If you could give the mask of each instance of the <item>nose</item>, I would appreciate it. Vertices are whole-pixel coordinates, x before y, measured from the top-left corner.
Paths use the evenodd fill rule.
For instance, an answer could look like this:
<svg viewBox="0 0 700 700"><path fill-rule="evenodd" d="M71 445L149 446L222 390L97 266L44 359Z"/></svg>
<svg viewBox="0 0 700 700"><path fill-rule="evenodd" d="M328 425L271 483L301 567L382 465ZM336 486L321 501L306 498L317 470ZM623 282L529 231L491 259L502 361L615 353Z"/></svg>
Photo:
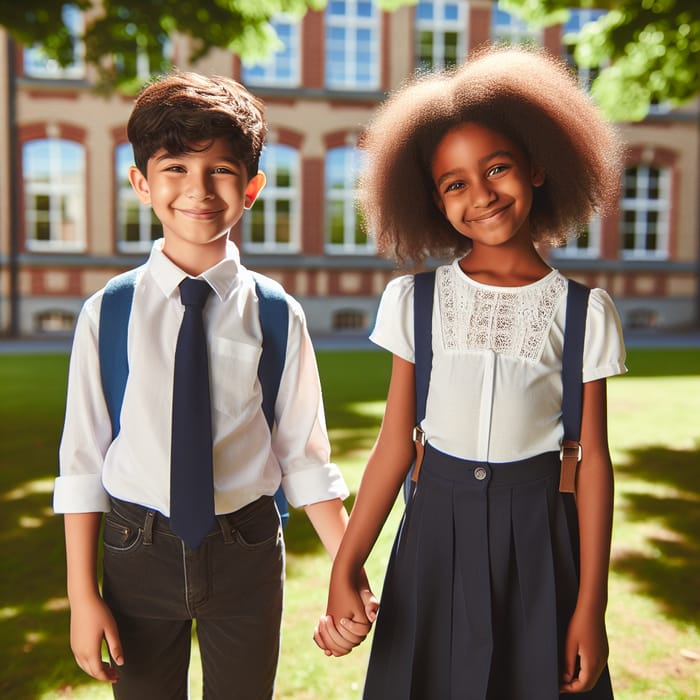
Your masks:
<svg viewBox="0 0 700 700"><path fill-rule="evenodd" d="M190 198L196 200L203 200L210 199L213 195L210 182L208 175L204 174L193 173L191 172L188 177L186 189L186 195Z"/></svg>
<svg viewBox="0 0 700 700"><path fill-rule="evenodd" d="M491 187L488 180L480 180L471 184L470 192L473 206L479 208L483 208L487 207L495 200L497 196L495 192Z"/></svg>

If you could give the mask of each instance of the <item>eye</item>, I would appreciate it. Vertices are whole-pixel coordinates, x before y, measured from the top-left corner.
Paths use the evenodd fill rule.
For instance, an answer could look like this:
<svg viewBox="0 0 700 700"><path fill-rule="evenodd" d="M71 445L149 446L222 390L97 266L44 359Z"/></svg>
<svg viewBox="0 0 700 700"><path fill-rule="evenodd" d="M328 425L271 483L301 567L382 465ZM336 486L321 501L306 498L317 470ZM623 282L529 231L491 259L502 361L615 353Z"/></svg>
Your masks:
<svg viewBox="0 0 700 700"><path fill-rule="evenodd" d="M496 176L508 171L511 167L507 165L497 165L490 168L487 173L488 177Z"/></svg>
<svg viewBox="0 0 700 700"><path fill-rule="evenodd" d="M173 165L166 166L165 171L167 172L184 173L185 171L184 167L180 165L173 164Z"/></svg>
<svg viewBox="0 0 700 700"><path fill-rule="evenodd" d="M216 174L231 175L236 174L231 168L224 166L218 166L213 169L213 173Z"/></svg>
<svg viewBox="0 0 700 700"><path fill-rule="evenodd" d="M458 191L464 188L465 184L461 181L456 181L448 184L444 189L444 193L450 193L448 192Z"/></svg>

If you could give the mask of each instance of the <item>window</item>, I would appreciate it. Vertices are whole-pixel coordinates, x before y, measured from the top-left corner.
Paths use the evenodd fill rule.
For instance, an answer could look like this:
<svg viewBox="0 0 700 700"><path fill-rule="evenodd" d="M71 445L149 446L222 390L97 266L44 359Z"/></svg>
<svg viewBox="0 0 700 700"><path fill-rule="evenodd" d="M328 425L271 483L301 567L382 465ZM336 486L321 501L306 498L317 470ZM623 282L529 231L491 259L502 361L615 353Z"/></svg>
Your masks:
<svg viewBox="0 0 700 700"><path fill-rule="evenodd" d="M621 205L622 255L624 259L665 259L668 255L670 188L671 175L669 169L643 165L639 165L625 170L623 185L623 193Z"/></svg>
<svg viewBox="0 0 700 700"><path fill-rule="evenodd" d="M599 217L594 216L584 231L574 238L570 238L565 246L552 249L552 253L555 257L562 258L573 258L596 259L600 257L601 230L601 221Z"/></svg>
<svg viewBox="0 0 700 700"><path fill-rule="evenodd" d="M297 87L300 83L300 28L299 21L294 21L290 18L282 17L272 21L271 24L284 47L276 52L268 61L249 65L244 63L242 72L243 81L249 85L283 87Z"/></svg>
<svg viewBox="0 0 700 700"><path fill-rule="evenodd" d="M85 249L85 154L82 144L55 138L50 138L25 142L22 152L26 225L26 249L33 251L62 252L81 251Z"/></svg>
<svg viewBox="0 0 700 700"><path fill-rule="evenodd" d="M129 181L129 169L134 161L131 143L122 143L117 146L115 152L116 210L117 247L119 251L129 253L146 252L150 250L152 241L162 236L161 226L151 207L142 204L133 190Z"/></svg>
<svg viewBox="0 0 700 700"><path fill-rule="evenodd" d="M266 184L250 211L244 215L243 232L243 241L245 249L250 252L295 252L299 250L300 241L299 188L299 155L297 150L288 146L271 143L264 148L259 167L266 174Z"/></svg>
<svg viewBox="0 0 700 700"><path fill-rule="evenodd" d="M600 71L600 67L584 67L577 65L574 56L574 47L573 43L577 35L587 23L593 22L597 20L605 14L605 10L589 9L569 9L569 17L563 28L564 33L562 49L563 56L566 60L574 69L578 76L579 83L582 88L589 89L593 81L598 75Z"/></svg>
<svg viewBox="0 0 700 700"><path fill-rule="evenodd" d="M84 45L76 39L83 33L83 16L76 5L64 5L62 12L62 17L64 22L75 41L73 61L63 68L55 59L48 58L42 48L38 45L24 49L24 74L28 77L50 79L82 79L85 75L85 67L83 59Z"/></svg>
<svg viewBox="0 0 700 700"><path fill-rule="evenodd" d="M542 40L541 30L531 29L524 20L499 8L494 6L492 10L491 29L491 38L494 43L515 44L541 44Z"/></svg>
<svg viewBox="0 0 700 700"><path fill-rule="evenodd" d="M355 187L359 152L351 145L331 149L327 152L325 181L326 193L326 222L327 250L332 253L366 253L373 252L374 248L363 226L359 211L355 205Z"/></svg>
<svg viewBox="0 0 700 700"><path fill-rule="evenodd" d="M345 331L362 330L367 327L366 319L367 317L366 313L361 310L353 309L340 309L333 314L333 331Z"/></svg>
<svg viewBox="0 0 700 700"><path fill-rule="evenodd" d="M375 4L369 0L330 0L325 13L326 31L326 84L329 88L342 90L365 89L379 89L379 78L380 56L379 46L380 24L380 14Z"/></svg>
<svg viewBox="0 0 700 700"><path fill-rule="evenodd" d="M417 43L416 50L416 65L421 72L453 66L462 61L466 52L467 4L463 2L450 2L446 0L436 0L432 2L418 2L415 14L415 26Z"/></svg>

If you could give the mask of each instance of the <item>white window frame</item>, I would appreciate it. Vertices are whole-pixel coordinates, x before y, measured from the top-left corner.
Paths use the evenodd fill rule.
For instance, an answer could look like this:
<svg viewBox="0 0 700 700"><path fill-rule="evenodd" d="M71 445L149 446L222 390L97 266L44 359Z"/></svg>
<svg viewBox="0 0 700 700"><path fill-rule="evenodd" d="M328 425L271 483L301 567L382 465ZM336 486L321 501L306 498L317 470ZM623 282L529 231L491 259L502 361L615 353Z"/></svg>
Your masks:
<svg viewBox="0 0 700 700"><path fill-rule="evenodd" d="M289 87L298 87L301 83L301 33L300 20L282 14L271 21L271 25L284 45L283 49L276 52L266 61L250 63L243 62L242 71L243 82L252 86Z"/></svg>
<svg viewBox="0 0 700 700"><path fill-rule="evenodd" d="M541 29L531 29L524 19L499 8L495 3L492 7L491 23L490 34L492 42L497 44L504 43L513 45L533 43L538 45L542 44L543 33Z"/></svg>
<svg viewBox="0 0 700 700"><path fill-rule="evenodd" d="M86 249L86 158L84 145L79 142L57 138L42 138L24 142L22 150L26 233L25 239L27 249L34 252L80 252ZM46 154L39 154L48 167L45 180L40 179L32 180L28 165L29 149L43 146L48 149ZM63 166L61 150L65 146L77 149L81 171L70 175ZM44 196L48 198L49 207L46 213L35 208L35 197ZM43 224L48 225L49 240L41 240L37 238L37 227ZM74 232L66 241L63 236L72 225Z"/></svg>
<svg viewBox="0 0 700 700"><path fill-rule="evenodd" d="M557 258L595 259L599 259L601 255L602 223L600 217L596 215L592 218L587 227L587 246L580 246L581 236L573 236L568 239L566 245L552 249L552 255Z"/></svg>
<svg viewBox="0 0 700 700"><path fill-rule="evenodd" d="M325 83L327 88L342 90L376 90L380 87L381 41L381 14L375 3L364 0L344 0L340 2L329 0L325 15L326 54L325 59L326 76ZM355 60L358 54L358 35L360 31L370 31L370 45L368 54L362 54L364 60L361 65L369 67L369 76L362 80L359 75L360 64ZM358 16L358 6L362 4L371 4L371 17ZM344 39L335 39L330 36L336 30L344 31ZM332 60L331 56L336 52L342 54L340 61ZM336 6L345 8L345 13L335 12ZM336 71L341 77L335 76Z"/></svg>
<svg viewBox="0 0 700 700"><path fill-rule="evenodd" d="M298 253L301 247L300 202L300 155L298 150L288 145L275 143L266 145L260 161L260 169L266 174L266 184L250 211L245 213L243 221L243 247L247 253ZM277 240L278 225L277 214L277 202L289 202L288 241ZM289 185L280 185L277 181L278 162L284 157L290 157L289 169L290 181ZM263 241L253 241L253 220L258 212L262 214L263 234Z"/></svg>
<svg viewBox="0 0 700 700"><path fill-rule="evenodd" d="M362 153L354 146L350 144L327 150L326 158L325 183L325 196L326 214L325 218L326 242L326 252L333 254L370 254L375 252L374 242L364 229L360 230L360 215L356 202L356 190L357 176L359 172L359 163ZM333 233L332 223L333 207L339 203L342 207L342 242L335 242L330 239ZM331 167L331 160L337 153L342 159L341 166L335 171ZM342 172L342 188L334 187L335 181L333 172ZM355 239L358 233L366 239L360 242Z"/></svg>
<svg viewBox="0 0 700 700"><path fill-rule="evenodd" d="M445 36L449 33L457 34L456 63L460 62L466 54L468 4L457 0L435 0L431 2L418 1L415 13L416 56L415 62L419 70L440 69L448 67L454 64L446 62L446 47ZM432 37L432 54L430 60L430 65L425 65L421 55L421 33L430 33ZM426 5L432 5L432 19L420 18L420 8ZM446 11L449 6L456 8L457 14L456 19L446 19Z"/></svg>
<svg viewBox="0 0 700 700"><path fill-rule="evenodd" d="M115 184L116 238L118 251L125 253L146 253L150 251L153 240L162 237L162 227L151 207L142 204L130 184L128 174L129 168L133 163L133 150L130 143L126 142L116 145L115 152L114 164L115 172ZM126 240L126 232L129 219L129 212L136 210L139 235L139 240Z"/></svg>
<svg viewBox="0 0 700 700"><path fill-rule="evenodd" d="M82 41L76 40L82 35L84 28L84 16L76 5L64 5L61 17L75 39L73 62L65 67L60 65L55 59L49 58L39 44L29 47L25 47L23 53L23 72L26 77L39 79L62 80L79 80L85 78L85 65L84 58L85 48Z"/></svg>
<svg viewBox="0 0 700 700"><path fill-rule="evenodd" d="M670 210L671 196L671 168L640 163L625 169L622 195L620 204L621 214L620 224L621 236L620 252L623 259L630 260L666 260L669 256ZM636 169L635 188L636 193L647 191L653 170L657 172L659 197L654 199L644 196L626 197L628 179ZM656 224L656 247L650 251L647 247L647 238L649 234L646 217L653 212L658 216ZM626 212L635 213L631 231L627 231ZM625 244L628 234L632 234L634 241L634 248L626 248Z"/></svg>

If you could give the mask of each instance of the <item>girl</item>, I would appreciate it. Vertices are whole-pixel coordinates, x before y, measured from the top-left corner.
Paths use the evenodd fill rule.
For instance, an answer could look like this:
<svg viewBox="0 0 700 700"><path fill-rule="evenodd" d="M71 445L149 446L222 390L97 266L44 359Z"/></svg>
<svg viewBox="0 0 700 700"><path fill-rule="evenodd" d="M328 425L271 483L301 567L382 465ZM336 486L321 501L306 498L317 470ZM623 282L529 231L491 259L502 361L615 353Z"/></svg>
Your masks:
<svg viewBox="0 0 700 700"><path fill-rule="evenodd" d="M367 164L361 182L361 200L369 227L377 233L380 248L404 261L451 254L455 261L437 268L433 290L431 359L426 411L417 428L424 460L389 562L364 690L365 700L553 700L565 692L599 700L613 697L606 665L608 649L604 620L612 520L613 480L606 430L606 377L626 372L620 321L608 294L597 288L567 329L567 291L576 286L541 258L538 244L559 244L617 197L621 171L621 146L616 134L562 65L539 50L500 48L485 50L454 72L419 78L390 97L366 133ZM327 612L314 632L316 641L328 654L342 655L360 641L352 633L355 622L365 621L359 574L416 455L412 434L416 419L414 362L421 339L431 327L413 329L414 275L393 279L382 297L372 340L393 353L393 367L383 423L365 471L351 518L332 570ZM582 394L579 442L564 443L562 360L564 343L580 320L586 323L574 384ZM576 495L559 492L561 447L577 463Z"/></svg>

